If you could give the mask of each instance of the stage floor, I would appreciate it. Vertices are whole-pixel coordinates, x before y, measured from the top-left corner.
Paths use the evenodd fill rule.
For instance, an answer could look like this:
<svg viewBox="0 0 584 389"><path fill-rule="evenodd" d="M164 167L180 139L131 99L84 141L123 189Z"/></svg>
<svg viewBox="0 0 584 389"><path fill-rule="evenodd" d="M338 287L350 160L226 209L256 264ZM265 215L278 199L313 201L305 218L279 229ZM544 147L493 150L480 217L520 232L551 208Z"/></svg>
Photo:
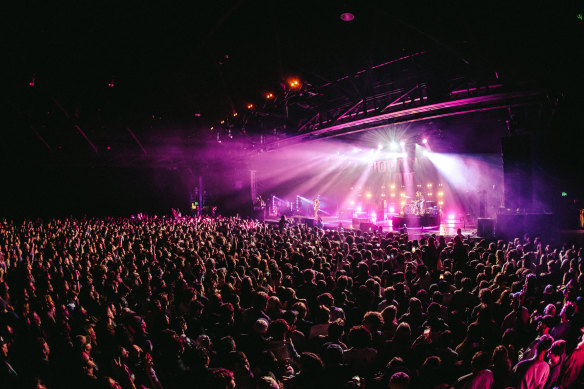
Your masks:
<svg viewBox="0 0 584 389"><path fill-rule="evenodd" d="M453 236L457 234L457 229L460 228L464 236L477 237L477 229L476 220L470 221L463 218L451 220L442 220L439 226L423 227L407 227L408 235L414 238L433 234L447 236ZM358 229L359 226L352 226L352 219L343 219L333 216L322 217L325 228L334 229L341 227L348 229ZM399 232L401 226L392 226L392 220L386 220L382 221L377 221L375 224L378 228L381 227L383 232ZM279 219L268 218L267 221L277 222Z"/></svg>

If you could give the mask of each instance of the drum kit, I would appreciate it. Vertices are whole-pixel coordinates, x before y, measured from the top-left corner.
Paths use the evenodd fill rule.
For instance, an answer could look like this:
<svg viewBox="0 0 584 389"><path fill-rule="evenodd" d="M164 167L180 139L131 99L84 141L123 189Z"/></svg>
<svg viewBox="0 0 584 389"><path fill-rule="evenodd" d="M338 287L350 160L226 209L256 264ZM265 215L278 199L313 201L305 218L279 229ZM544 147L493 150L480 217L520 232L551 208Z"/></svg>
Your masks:
<svg viewBox="0 0 584 389"><path fill-rule="evenodd" d="M411 198L410 196L405 196L406 199L411 199L403 206L403 214L407 216L420 216L429 215L431 216L438 215L440 211L435 201L425 201L423 197L420 192L417 192L415 198Z"/></svg>

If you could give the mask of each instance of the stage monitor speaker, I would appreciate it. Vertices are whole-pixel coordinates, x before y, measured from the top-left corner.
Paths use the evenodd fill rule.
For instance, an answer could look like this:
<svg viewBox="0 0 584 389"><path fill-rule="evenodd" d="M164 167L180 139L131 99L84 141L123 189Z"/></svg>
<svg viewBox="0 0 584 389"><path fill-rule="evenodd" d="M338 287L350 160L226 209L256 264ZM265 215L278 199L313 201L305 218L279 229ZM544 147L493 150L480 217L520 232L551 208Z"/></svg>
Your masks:
<svg viewBox="0 0 584 389"><path fill-rule="evenodd" d="M495 235L495 220L492 218L478 218L477 229L477 234L479 237L486 238L493 238Z"/></svg>

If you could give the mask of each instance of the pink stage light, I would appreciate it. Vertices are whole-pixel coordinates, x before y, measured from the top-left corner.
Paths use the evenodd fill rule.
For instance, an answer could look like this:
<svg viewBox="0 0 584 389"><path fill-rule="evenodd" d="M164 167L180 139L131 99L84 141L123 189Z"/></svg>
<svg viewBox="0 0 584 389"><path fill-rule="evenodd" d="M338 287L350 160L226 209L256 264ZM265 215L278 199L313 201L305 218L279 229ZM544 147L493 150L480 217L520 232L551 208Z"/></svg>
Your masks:
<svg viewBox="0 0 584 389"><path fill-rule="evenodd" d="M428 142L429 141L425 138L422 140L423 144L427 144Z"/></svg>
<svg viewBox="0 0 584 389"><path fill-rule="evenodd" d="M395 213L395 208L394 207L390 207L389 210L390 213Z"/></svg>
<svg viewBox="0 0 584 389"><path fill-rule="evenodd" d="M357 212L362 212L362 207L361 206L357 206L356 209Z"/></svg>
<svg viewBox="0 0 584 389"><path fill-rule="evenodd" d="M448 220L454 220L455 218L455 214L449 214L448 216Z"/></svg>
<svg viewBox="0 0 584 389"><path fill-rule="evenodd" d="M353 13L349 12L345 12L340 15L340 18L342 21L349 22L353 20L354 20L355 17Z"/></svg>

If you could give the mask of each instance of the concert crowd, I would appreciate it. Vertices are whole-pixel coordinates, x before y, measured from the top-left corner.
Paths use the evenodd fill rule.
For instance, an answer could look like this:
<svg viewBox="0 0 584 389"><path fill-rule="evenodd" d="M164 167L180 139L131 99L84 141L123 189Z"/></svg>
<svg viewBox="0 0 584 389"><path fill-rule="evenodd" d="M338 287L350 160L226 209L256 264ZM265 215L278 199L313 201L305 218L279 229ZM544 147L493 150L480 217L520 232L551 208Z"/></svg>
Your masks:
<svg viewBox="0 0 584 389"><path fill-rule="evenodd" d="M363 232L343 229L325 229L285 223L271 224L233 217L148 217L121 219L62 219L16 223L0 219L0 388L148 388L152 389L195 388L289 389L312 388L474 388L582 388L584 356L584 266L581 249L571 246L550 247L543 237L519 237L510 242L478 240L460 235L448 238L432 235L415 240L404 233Z"/></svg>

